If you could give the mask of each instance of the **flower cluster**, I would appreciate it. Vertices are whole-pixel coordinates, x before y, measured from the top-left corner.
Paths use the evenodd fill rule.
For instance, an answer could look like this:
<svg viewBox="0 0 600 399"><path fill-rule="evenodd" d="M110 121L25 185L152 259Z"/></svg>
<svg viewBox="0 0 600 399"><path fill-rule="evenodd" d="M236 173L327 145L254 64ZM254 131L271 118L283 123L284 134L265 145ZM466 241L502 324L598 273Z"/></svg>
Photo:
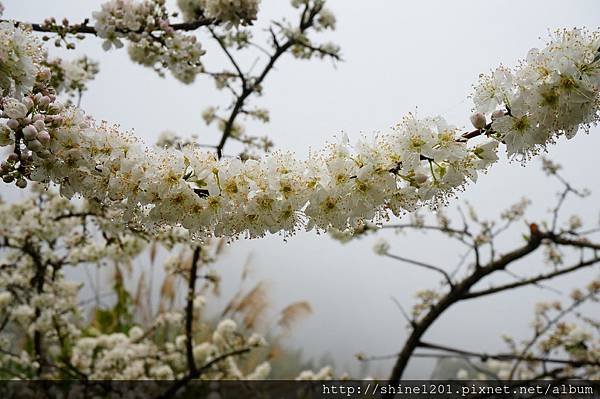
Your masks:
<svg viewBox="0 0 600 399"><path fill-rule="evenodd" d="M321 381L324 380L329 380L333 379L333 369L329 366L325 366L316 372L309 370L302 371L296 378L296 380L306 381L309 380Z"/></svg>
<svg viewBox="0 0 600 399"><path fill-rule="evenodd" d="M581 126L585 129L599 120L598 112L599 106L598 92L600 87L600 32L589 33L578 29L557 32L551 41L544 49L531 49L526 59L515 71L501 66L490 74L482 76L480 83L476 86L473 97L478 116L485 126L485 116L491 114L492 122L488 129L489 134L506 144L509 155L520 155L525 157L537 153L562 135L572 138Z"/></svg>
<svg viewBox="0 0 600 399"><path fill-rule="evenodd" d="M340 56L340 47L334 43L330 42L319 44L313 42L302 28L289 23L280 25L281 33L290 40L294 42L291 50L294 57L301 59L309 59L314 56L321 58L328 57L332 57L337 60ZM324 6L324 0L292 0L291 4L295 8L301 8L312 11L304 12L303 23L310 19L314 27L315 31L335 30L336 24L336 18L332 11Z"/></svg>
<svg viewBox="0 0 600 399"><path fill-rule="evenodd" d="M11 22L0 22L0 86L2 89L2 95L7 95L19 97L23 94L32 90L36 75L38 65L42 62L45 57L45 52L42 48L41 43L35 39L32 33L16 27Z"/></svg>
<svg viewBox="0 0 600 399"><path fill-rule="evenodd" d="M373 246L373 251L378 255L386 255L390 249L390 245L388 241L381 237L377 239L377 240Z"/></svg>
<svg viewBox="0 0 600 399"><path fill-rule="evenodd" d="M101 10L92 14L96 21L95 26L98 36L105 39L103 47L106 51L113 47L119 48L123 47L122 39L126 39L130 42L129 47L129 54L132 60L142 65L154 68L160 75L164 75L164 70L169 70L175 78L185 83L191 83L202 70L200 58L204 53L200 44L194 36L181 33L173 29L169 23L169 16L164 0L146 0L139 2L132 0L112 0L103 4Z"/></svg>
<svg viewBox="0 0 600 399"><path fill-rule="evenodd" d="M184 378L189 371L186 359L186 335L178 335L173 341L169 341L161 345L154 342L142 328L134 325L127 334L121 333L106 334L97 336L83 337L77 340L73 348L70 362L91 379L97 380L118 379L131 380L148 379L169 380ZM217 362L202 375L202 379L265 379L270 371L269 363L265 362L260 364L246 375L241 371L234 356L226 356L234 351L260 346L265 341L256 335L247 338L238 331L236 323L228 318L218 324L210 340L194 344L193 349L194 360L200 369L214 360L222 357L223 361ZM182 314L174 313L158 321L165 323L181 324Z"/></svg>
<svg viewBox="0 0 600 399"><path fill-rule="evenodd" d="M0 125L0 144L5 145L14 144L15 148L5 161L0 164L0 175L5 183L10 183L14 181L19 188L24 188L28 185L24 177L30 177L34 172L34 158L39 160L50 158L51 137L49 132L54 131L62 125L63 121L61 114L64 107L56 101L56 97L52 91L39 91L35 95L29 94L20 98L9 97L3 99L3 109L2 116L6 122ZM43 68L37 75L38 81L48 82L51 76L49 69Z"/></svg>
<svg viewBox="0 0 600 399"><path fill-rule="evenodd" d="M126 288L114 287L117 304L111 307L96 301L96 307L91 309L81 297L82 284L68 279L71 269L77 270L95 264L100 268L117 270L139 259L140 255L154 252L157 244L173 252L195 248L183 229L173 229L151 241L134 226L124 229L116 217L118 213L94 203L83 201L77 204L40 185L34 185L32 195L17 203L0 203L0 319L0 375L20 379L42 378L49 379L123 380L154 379L181 379L190 376L186 328L188 313L177 306L168 311L160 310L144 323L140 308L121 298L130 298ZM277 346L276 342L269 347L265 338L254 332L248 317L239 323L225 316L220 320L208 322L204 316L208 284L195 293L193 301L193 324L191 352L196 369L203 371L194 378L207 379L266 379L271 371L268 354ZM203 244L202 259L203 267L212 262L221 250L223 241ZM331 368L324 368L318 373L303 371L299 378L325 378L331 375ZM164 270L172 277L183 272L189 276L190 258L178 270ZM161 289L161 300L172 298L165 280ZM162 392L164 387L149 385L143 389L157 389L152 396ZM237 312L244 312L241 304L249 307L249 299L236 306ZM285 308L282 314L292 315L292 305ZM82 316L91 313L91 321ZM121 279L115 275L115 285ZM251 351L253 356L242 356ZM209 282L209 275L202 276ZM293 319L288 316L286 323Z"/></svg>
<svg viewBox="0 0 600 399"><path fill-rule="evenodd" d="M182 12L183 16L186 21L194 21L201 17L211 18L219 22L224 22L229 26L250 25L256 19L260 1L258 0L178 0L177 3Z"/></svg>
<svg viewBox="0 0 600 399"><path fill-rule="evenodd" d="M443 198L470 179L475 180L478 170L484 170L494 158L495 142L488 142L469 149L465 143L455 141L458 132L439 120L418 120L410 116L388 134L377 136L372 142L362 141L353 153L346 138L302 162L296 160L289 153L275 153L262 160L243 162L237 159L216 160L215 156L191 146L178 150L170 148L151 150L145 149L132 137L104 124L97 124L84 117L79 110L69 109L63 113L63 126L53 134L51 158L36 158L37 164L30 179L60 184L62 193L69 196L75 193L123 208L126 215L151 227L155 225L182 225L193 233L213 233L218 236L235 236L247 231L252 238L283 230L292 233L305 222L307 226L324 230L334 227L341 230L358 225L369 219L386 217L388 210L397 213L414 209L422 202L432 202Z"/></svg>
<svg viewBox="0 0 600 399"><path fill-rule="evenodd" d="M352 147L346 136L309 156L306 161L299 161L289 152L276 152L260 160L217 159L214 154L202 151L197 147L150 149L143 146L136 138L104 123L97 123L75 108L20 106L18 115L10 116L10 107L3 108L18 145L24 128L35 121L50 119L54 125L44 124L51 138L46 146L36 139L33 146L31 168L23 172L29 179L59 184L63 195L78 194L122 210L124 220L141 223L150 229L165 226L183 226L196 236L209 235L235 237L245 233L251 237L260 237L269 232L293 233L300 228L323 230L353 228L369 221L382 222L391 214L398 215L425 205L441 204L496 161L499 142L506 141L509 153L513 152L510 133L499 133L503 121L514 119L521 111L515 98L529 97L546 89L548 81L529 79L528 90L502 88L511 101L502 116L496 115L490 128L482 123L481 117L473 118L480 141L470 140L472 132L465 136L439 117L419 119L410 114L387 132L375 134L371 139L364 138ZM555 87L561 105L551 112L547 107L528 108L526 120L547 121L535 129L521 132L533 143L530 133L545 132L546 137L595 122L597 118L600 65L594 49L598 42L597 35L568 30L527 60L514 74L518 77L531 75L543 58L550 77L558 73L558 82L568 80L577 86L567 94L562 86ZM567 75L560 61L565 59L574 60L564 63L577 66L579 75ZM488 112L494 108L491 99L484 110L481 89L475 99L479 109ZM15 100L4 98L3 102L12 104ZM536 145L530 144L527 151L533 151ZM54 116L55 110L60 110L60 117ZM578 95L585 88L585 96Z"/></svg>
<svg viewBox="0 0 600 399"><path fill-rule="evenodd" d="M66 60L59 58L49 60L44 64L51 70L51 77L50 86L56 90L57 94L64 93L69 95L80 94L87 90L87 84L93 80L99 71L99 66L98 62L91 60L84 55L83 57L71 60Z"/></svg>

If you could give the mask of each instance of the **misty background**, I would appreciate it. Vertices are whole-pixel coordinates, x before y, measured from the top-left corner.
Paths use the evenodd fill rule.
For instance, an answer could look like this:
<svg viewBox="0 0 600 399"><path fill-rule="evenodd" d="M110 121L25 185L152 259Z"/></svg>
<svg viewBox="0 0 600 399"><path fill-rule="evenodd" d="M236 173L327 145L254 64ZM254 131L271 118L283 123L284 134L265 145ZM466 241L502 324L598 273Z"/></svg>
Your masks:
<svg viewBox="0 0 600 399"><path fill-rule="evenodd" d="M337 31L316 36L317 40L331 40L340 45L344 61L333 66L330 61L301 61L285 55L264 83L264 96L251 103L269 108L272 121L265 125L244 120L248 134L270 136L277 148L295 151L298 157L306 157L310 148L318 148L343 130L353 142L362 135L389 128L410 111L420 116L441 115L453 124L468 129L472 104L468 97L480 73L486 73L501 63L512 67L533 47L543 47L550 31L559 28L585 27L597 29L600 4L597 0L553 0L486 2L474 0L451 1L330 0L326 2L337 18ZM298 300L309 300L315 313L299 324L287 342L292 346L303 348L306 358L319 358L327 352L334 358L337 372L360 370L354 354L383 355L399 351L406 336L405 322L391 296L410 309L416 289L438 287L438 275L373 254L372 247L377 236L385 236L392 244L392 253L454 268L462 249L448 240L420 233L397 235L388 230L344 245L324 235L303 232L285 241L279 236L233 242L215 266L223 277L223 302L238 288L240 272L250 255L254 281L268 280L274 311ZM228 105L227 92L217 92L211 79L201 76L189 87L168 76L160 79L153 70L131 63L125 49L103 52L100 38L88 37L72 52L50 48L50 53L72 59L85 54L100 62L100 72L83 96L82 107L94 117L116 123L152 144L162 131L169 130L183 136L197 134L201 143L216 143L221 136L214 127L206 127L200 115L207 106ZM482 352L505 350L500 335L507 332L518 338L528 336L536 300L565 299L570 288L584 286L597 268L548 283L566 294L528 288L459 304L450 310L428 331L427 340ZM525 167L502 160L450 204L450 209L467 201L475 206L480 215L492 218L525 195L533 201L527 220L539 221L554 204L559 185L545 177L536 158ZM563 174L574 186L600 192L598 170L599 128L593 128L589 135L580 133L571 142L563 139L549 149L548 157L564 165ZM100 0L4 0L6 18L39 23L46 17L67 18L73 23L80 22L100 7ZM298 12L285 0L262 0L257 26L264 26L269 20L285 16L294 21ZM598 195L568 203L564 214L577 213L587 222L598 224ZM206 31L196 32L207 53L203 60L210 71L230 66L220 51L211 42ZM433 360L413 359L405 377L426 378L432 370ZM520 244L525 224L502 242L500 253ZM383 361L370 365L372 374L386 377L391 363ZM2 196L16 200L27 194L2 186ZM235 154L239 147L230 140L224 153ZM517 267L539 267L528 258ZM244 59L247 69L258 52ZM173 1L167 1L172 10L176 9Z"/></svg>

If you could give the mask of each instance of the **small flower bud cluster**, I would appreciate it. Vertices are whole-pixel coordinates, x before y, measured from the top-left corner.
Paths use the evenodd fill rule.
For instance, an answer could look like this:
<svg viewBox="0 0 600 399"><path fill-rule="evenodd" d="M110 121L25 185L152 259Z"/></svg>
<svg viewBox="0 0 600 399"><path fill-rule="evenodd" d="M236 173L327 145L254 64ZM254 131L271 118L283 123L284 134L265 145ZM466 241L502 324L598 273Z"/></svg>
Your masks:
<svg viewBox="0 0 600 399"><path fill-rule="evenodd" d="M152 67L162 76L165 70L169 70L175 78L187 84L193 82L196 76L202 69L200 58L204 53L195 36L184 34L174 30L169 23L169 16L164 0L144 0L139 2L134 0L111 0L102 5L102 10L92 13L96 21L95 26L99 37L104 38L103 48L108 51L112 46L119 48L123 47L122 39L126 39L130 42L129 47L129 54L132 60L142 65Z"/></svg>
<svg viewBox="0 0 600 399"><path fill-rule="evenodd" d="M291 51L293 56L300 59L309 59L315 56L320 58L329 57L338 58L340 53L340 47L334 43L328 42L321 44L314 43L308 36L305 31L291 24L288 24L281 27L283 35L294 42ZM336 22L335 15L328 9L324 7L324 1L318 0L314 1L308 0L297 1L293 0L291 5L296 8L305 7L313 11L307 14L312 15L305 18L312 18L312 25L317 32L325 30L335 30Z"/></svg>
<svg viewBox="0 0 600 399"><path fill-rule="evenodd" d="M45 95L39 92L34 95L29 95L20 99L12 98L6 98L1 102L2 112L2 118L5 118L5 122L0 124L0 141L5 145L14 144L15 148L5 161L0 164L0 175L5 183L10 183L14 181L18 188L24 188L28 185L26 178L30 178L30 174L34 167L33 163L36 159L43 160L50 158L50 151L51 137L49 132L60 127L63 121L60 115L63 110L62 105L56 102L56 96L49 93ZM47 71L43 71L42 77L47 76Z"/></svg>
<svg viewBox="0 0 600 399"><path fill-rule="evenodd" d="M79 29L87 26L87 20L81 24L71 24L67 18L64 18L60 23L53 17L45 19L41 26L45 32L52 32L52 36L46 35L42 36L42 40L46 42L52 40L53 40L54 46L59 48L63 46L68 50L74 50L76 47L75 41L69 40L73 37L78 40L83 40L86 36L82 33L78 33Z"/></svg>

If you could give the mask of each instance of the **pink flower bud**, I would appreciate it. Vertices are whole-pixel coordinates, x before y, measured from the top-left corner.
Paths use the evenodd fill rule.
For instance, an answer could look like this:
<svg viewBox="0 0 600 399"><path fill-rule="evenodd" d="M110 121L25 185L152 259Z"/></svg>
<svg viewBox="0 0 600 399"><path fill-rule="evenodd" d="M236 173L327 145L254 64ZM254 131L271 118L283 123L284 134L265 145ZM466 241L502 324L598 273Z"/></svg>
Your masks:
<svg viewBox="0 0 600 399"><path fill-rule="evenodd" d="M506 115L504 111L502 110L497 110L492 113L491 118L493 120L500 118Z"/></svg>
<svg viewBox="0 0 600 399"><path fill-rule="evenodd" d="M35 139L38 133L37 129L32 125L28 125L22 129L23 137L27 140L31 140Z"/></svg>
<svg viewBox="0 0 600 399"><path fill-rule="evenodd" d="M415 176L415 181L419 184L423 184L428 181L428 177L426 174L422 173L417 173Z"/></svg>
<svg viewBox="0 0 600 399"><path fill-rule="evenodd" d="M484 114L479 112L471 115L470 120L473 126L477 129L484 129L487 123L486 118Z"/></svg>
<svg viewBox="0 0 600 399"><path fill-rule="evenodd" d="M49 68L42 68L39 73L38 76L41 81L49 81L51 78L51 72Z"/></svg>
<svg viewBox="0 0 600 399"><path fill-rule="evenodd" d="M39 104L40 106L44 108L49 106L48 105L51 103L51 99L47 96L44 96L40 99Z"/></svg>
<svg viewBox="0 0 600 399"><path fill-rule="evenodd" d="M27 108L29 112L34 105L34 101L29 97L25 97L22 101L22 102Z"/></svg>
<svg viewBox="0 0 600 399"><path fill-rule="evenodd" d="M37 135L36 137L39 142L43 145L45 146L46 145L49 143L51 138L48 132L46 131L40 131Z"/></svg>
<svg viewBox="0 0 600 399"><path fill-rule="evenodd" d="M22 189L26 188L27 186L27 182L24 178L20 177L22 178L17 179L16 184L16 186Z"/></svg>
<svg viewBox="0 0 600 399"><path fill-rule="evenodd" d="M38 151L37 156L43 159L46 159L50 157L51 153L47 150L43 150L39 152Z"/></svg>
<svg viewBox="0 0 600 399"><path fill-rule="evenodd" d="M7 126L13 130L17 130L19 126L19 124L18 120L14 119L11 119L6 122Z"/></svg>
<svg viewBox="0 0 600 399"><path fill-rule="evenodd" d="M45 130L45 124L43 120L39 120L34 121L33 125L37 130L38 132L44 130Z"/></svg>
<svg viewBox="0 0 600 399"><path fill-rule="evenodd" d="M36 152L40 151L44 149L41 143L36 139L27 142L27 145L26 145L29 150Z"/></svg>

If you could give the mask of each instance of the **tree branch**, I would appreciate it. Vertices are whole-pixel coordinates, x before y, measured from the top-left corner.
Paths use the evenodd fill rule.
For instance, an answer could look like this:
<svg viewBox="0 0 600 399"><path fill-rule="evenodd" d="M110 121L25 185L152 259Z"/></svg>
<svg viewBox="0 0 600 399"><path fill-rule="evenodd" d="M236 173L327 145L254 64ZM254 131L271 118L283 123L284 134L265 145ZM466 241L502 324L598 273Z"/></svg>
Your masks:
<svg viewBox="0 0 600 399"><path fill-rule="evenodd" d="M479 353L450 347L437 344L421 341L418 346L423 348L439 350L455 354L464 357L475 357L485 361L488 359L503 360L514 360L534 362L543 362L570 365L575 367L586 366L600 366L600 362L584 361L566 359L535 357L524 356L507 353L493 354Z"/></svg>
<svg viewBox="0 0 600 399"><path fill-rule="evenodd" d="M446 295L437 302L421 320L416 323L401 352L398 354L397 359L389 379L389 383L394 385L399 382L414 351L418 346L422 337L428 329L450 306L459 301L480 280L496 271L504 269L507 265L535 251L541 245L542 241L547 235L540 232L535 224L530 225L530 236L528 242L523 246L515 250L504 255L495 261L491 261L488 265L475 269L473 273L454 286Z"/></svg>
<svg viewBox="0 0 600 399"><path fill-rule="evenodd" d="M210 18L201 18L194 21L170 24L168 25L172 30L187 31L193 31L201 27L219 23L220 22ZM98 32L93 26L89 26L89 19L85 19L82 23L67 25L60 25L60 29L71 34L87 34L97 36ZM49 33L56 33L56 30L50 24L44 23L31 23L20 21L12 21L1 18L0 22L14 22L17 26L22 25L30 26L34 32ZM126 30L118 30L116 31L123 34L134 33L140 33L142 31Z"/></svg>
<svg viewBox="0 0 600 399"><path fill-rule="evenodd" d="M443 275L447 283L453 288L453 283L449 274L444 270L442 268L425 263L415 260L410 259L387 253L386 252L385 256L396 260L414 265L428 269L434 271Z"/></svg>
<svg viewBox="0 0 600 399"><path fill-rule="evenodd" d="M464 300L476 298L524 286L536 283L542 281L552 279L561 275L567 274L572 272L595 264L600 262L600 258L596 257L587 261L584 261L570 267L557 270L553 272L539 275L528 279L522 280L512 283L489 288L484 290L473 291L463 295L462 299Z"/></svg>
<svg viewBox="0 0 600 399"><path fill-rule="evenodd" d="M194 372L190 372L183 378L177 381L168 389L161 395L160 395L155 399L164 399L173 398L177 391L183 387L193 379L197 378L203 373L214 365L223 360L230 357L240 355L249 352L251 348L241 348L243 349L234 350L219 356L207 363L202 367L198 369Z"/></svg>
<svg viewBox="0 0 600 399"><path fill-rule="evenodd" d="M563 317L595 295L593 291L583 297L576 300L568 307L560 311L553 319L549 320L545 326L540 330L536 329L535 334L533 337L521 351L519 356L524 357L537 341L541 337L554 325ZM510 373L510 378L512 378L518 367L521 362L520 360L517 360L513 366Z"/></svg>
<svg viewBox="0 0 600 399"><path fill-rule="evenodd" d="M600 244L593 243L587 240L575 240L569 239L559 236L550 236L549 239L553 242L560 245L570 246L580 248L584 248L596 250L600 250Z"/></svg>
<svg viewBox="0 0 600 399"><path fill-rule="evenodd" d="M278 42L275 33L271 28L270 32L273 37L273 42L275 47L275 51L262 71L251 83L244 88L240 96L236 99L229 117L225 124L221 138L216 148L218 158L222 157L225 144L232 133L235 121L237 117L243 109L246 99L258 89L268 74L273 68L277 60L291 48L296 42L295 38L290 38L283 43ZM306 10L302 15L299 27L301 33L304 32L313 25L314 19L323 6L317 6L311 10L307 18L305 18Z"/></svg>
<svg viewBox="0 0 600 399"><path fill-rule="evenodd" d="M212 28L208 27L208 29L212 36L217 42L228 58L236 70L237 71L237 75L240 79L242 83L242 91L246 90L247 85L247 81L245 75L232 55L225 44L220 37L216 34Z"/></svg>
<svg viewBox="0 0 600 399"><path fill-rule="evenodd" d="M190 270L187 299L185 332L186 336L186 355L189 372L194 373L197 371L193 353L193 336L192 332L194 319L194 303L195 291L197 276L197 270L202 248L198 245L194 250Z"/></svg>

